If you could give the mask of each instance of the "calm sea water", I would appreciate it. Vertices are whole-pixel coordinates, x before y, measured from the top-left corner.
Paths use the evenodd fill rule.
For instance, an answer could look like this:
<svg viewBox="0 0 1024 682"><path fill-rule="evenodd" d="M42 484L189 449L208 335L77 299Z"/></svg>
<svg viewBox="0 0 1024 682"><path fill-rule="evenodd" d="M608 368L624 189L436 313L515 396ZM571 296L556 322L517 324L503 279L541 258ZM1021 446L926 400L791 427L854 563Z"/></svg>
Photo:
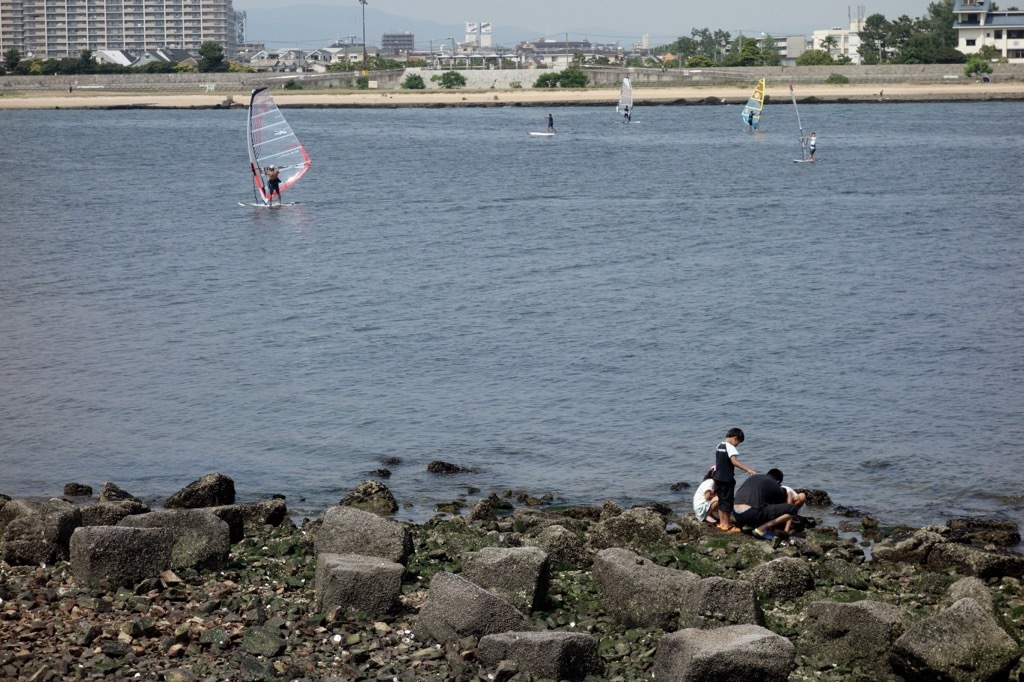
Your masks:
<svg viewBox="0 0 1024 682"><path fill-rule="evenodd" d="M283 493L295 515L318 516L393 456L403 460L387 483L405 508L399 518L426 520L438 501L512 488L573 503L662 501L687 511L692 493L670 491L673 481L700 482L726 429L740 425L748 435L740 459L757 470L780 467L791 485L827 489L834 501L888 521L924 525L962 514L1024 521L1020 468L1024 428L1024 210L1020 164L1024 154L1024 111L1019 104L818 105L801 108L805 130L819 133L818 164L800 164L795 115L790 106L768 106L757 135L741 127L738 107L637 107L633 124L621 125L612 108L554 108L557 138L528 138L526 130L542 130L547 108L286 110L315 165L287 197L300 205L272 211L237 206L252 198L241 111L4 111L5 206L0 235L0 491L15 496L57 496L68 481L116 484L154 502L212 470L232 476L242 501ZM424 470L436 458L475 468L479 473L440 478Z"/></svg>

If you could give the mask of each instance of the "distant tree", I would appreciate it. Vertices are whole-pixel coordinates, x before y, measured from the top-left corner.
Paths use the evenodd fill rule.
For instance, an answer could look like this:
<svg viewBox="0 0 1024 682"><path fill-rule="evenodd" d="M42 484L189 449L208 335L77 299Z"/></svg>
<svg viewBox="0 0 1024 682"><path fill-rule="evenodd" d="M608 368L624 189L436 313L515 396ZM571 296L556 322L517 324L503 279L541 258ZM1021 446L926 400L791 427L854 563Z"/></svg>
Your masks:
<svg viewBox="0 0 1024 682"><path fill-rule="evenodd" d="M988 61L998 59L1001 55L1000 50L993 45L987 44L980 47L977 53L979 55L984 59Z"/></svg>
<svg viewBox="0 0 1024 682"><path fill-rule="evenodd" d="M688 58L685 64L689 68L708 68L714 66L714 62L708 56L701 54Z"/></svg>
<svg viewBox="0 0 1024 682"><path fill-rule="evenodd" d="M286 81L283 87L287 90L300 90L304 87L302 83L293 78Z"/></svg>
<svg viewBox="0 0 1024 682"><path fill-rule="evenodd" d="M154 61L132 68L133 72L154 74L157 73L173 73L178 72L179 62L174 62ZM189 67L190 70L194 71L193 67Z"/></svg>
<svg viewBox="0 0 1024 682"><path fill-rule="evenodd" d="M558 87L560 77L560 73L556 72L547 72L538 77L534 84L533 88L554 88Z"/></svg>
<svg viewBox="0 0 1024 682"><path fill-rule="evenodd" d="M361 90L365 90L369 89L369 76L359 75L355 80L355 85L356 89Z"/></svg>
<svg viewBox="0 0 1024 682"><path fill-rule="evenodd" d="M838 49L839 45L838 39L833 35L829 35L820 42L820 48L826 50L831 55L834 50Z"/></svg>
<svg viewBox="0 0 1024 682"><path fill-rule="evenodd" d="M956 49L941 44L940 39L934 32L915 33L903 48L899 55L893 58L894 63L909 64L946 63L961 63L965 62L965 56Z"/></svg>
<svg viewBox="0 0 1024 682"><path fill-rule="evenodd" d="M251 66L234 60L230 60L227 62L228 66L228 71L234 73L254 73L256 70Z"/></svg>
<svg viewBox="0 0 1024 682"><path fill-rule="evenodd" d="M85 74L92 73L96 71L97 64L94 58L92 50L87 49L80 50L77 68L78 68L78 73Z"/></svg>
<svg viewBox="0 0 1024 682"><path fill-rule="evenodd" d="M168 72L175 73L197 73L197 68L187 63L181 62L173 62L169 71L162 70L158 72L164 73Z"/></svg>
<svg viewBox="0 0 1024 682"><path fill-rule="evenodd" d="M760 43L761 56L762 60L762 65L769 66L777 66L781 64L781 58L774 37L766 34L762 39Z"/></svg>
<svg viewBox="0 0 1024 682"><path fill-rule="evenodd" d="M427 66L427 60L420 58L409 58L406 62L406 67L415 68L421 68Z"/></svg>
<svg viewBox="0 0 1024 682"><path fill-rule="evenodd" d="M849 78L844 75L836 73L832 73L825 81L826 84L849 84Z"/></svg>
<svg viewBox="0 0 1024 682"><path fill-rule="evenodd" d="M221 72L226 71L228 67L225 63L224 51L222 46L218 43L211 41L203 42L198 50L201 58L198 67L199 72Z"/></svg>
<svg viewBox="0 0 1024 682"><path fill-rule="evenodd" d="M950 48L956 48L958 44L958 35L954 25L956 17L953 11L955 0L939 0L928 5L928 16L922 20L928 32L934 35L937 41L938 45Z"/></svg>
<svg viewBox="0 0 1024 682"><path fill-rule="evenodd" d="M800 66L831 65L834 63L832 58L826 50L807 50L797 57L796 64Z"/></svg>
<svg viewBox="0 0 1024 682"><path fill-rule="evenodd" d="M560 87L567 88L585 88L589 80L585 73L579 68L574 66L566 69L561 72L559 82Z"/></svg>
<svg viewBox="0 0 1024 682"><path fill-rule="evenodd" d="M15 72L18 67L21 60L21 52L16 48L11 48L3 53L3 58L5 69L9 72Z"/></svg>
<svg viewBox="0 0 1024 682"><path fill-rule="evenodd" d="M971 76L991 73L992 69L989 63L983 58L976 54L972 54L968 58L964 68L964 72L966 76Z"/></svg>
<svg viewBox="0 0 1024 682"><path fill-rule="evenodd" d="M400 86L403 89L418 90L422 90L426 88L425 82L420 74L408 74Z"/></svg>
<svg viewBox="0 0 1024 682"><path fill-rule="evenodd" d="M439 83L440 87L444 89L456 89L466 86L466 77L456 71L448 71L441 74L431 75L431 81Z"/></svg>
<svg viewBox="0 0 1024 682"><path fill-rule="evenodd" d="M560 72L551 72L543 74L535 81L533 88L584 88L590 80L583 71L577 67L572 66Z"/></svg>
<svg viewBox="0 0 1024 682"><path fill-rule="evenodd" d="M862 44L857 48L863 64L878 64L888 59L886 55L891 28L891 23L881 14L874 14L867 17L861 30L858 34Z"/></svg>

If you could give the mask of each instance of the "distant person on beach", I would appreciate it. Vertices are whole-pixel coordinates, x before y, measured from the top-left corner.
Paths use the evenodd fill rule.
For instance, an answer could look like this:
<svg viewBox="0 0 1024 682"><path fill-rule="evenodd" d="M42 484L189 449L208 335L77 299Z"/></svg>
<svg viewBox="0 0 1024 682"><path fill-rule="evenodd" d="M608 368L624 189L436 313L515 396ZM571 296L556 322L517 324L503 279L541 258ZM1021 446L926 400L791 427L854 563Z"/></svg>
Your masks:
<svg viewBox="0 0 1024 682"><path fill-rule="evenodd" d="M793 519L797 517L803 501L798 504L790 502L790 496L785 487L781 485L783 478L781 470L773 468L765 474L753 475L744 482L735 493L735 513L737 523L745 529L750 528L754 536L771 541L777 536L770 530L784 524L786 533L791 532Z"/></svg>
<svg viewBox="0 0 1024 682"><path fill-rule="evenodd" d="M816 148L816 133L812 132L808 140L808 146L809 152L808 161L814 161L814 156Z"/></svg>
<svg viewBox="0 0 1024 682"><path fill-rule="evenodd" d="M718 525L718 521L717 517L711 515L717 511L718 503L718 498L715 494L715 482L713 478L716 467L712 467L705 476L703 481L695 492L693 500L694 512L698 521L710 523Z"/></svg>
<svg viewBox="0 0 1024 682"><path fill-rule="evenodd" d="M546 118L547 120L547 128L548 132L554 133L556 132L554 127L553 118L552 114L549 113Z"/></svg>
<svg viewBox="0 0 1024 682"><path fill-rule="evenodd" d="M757 472L739 462L737 446L744 442L744 432L738 428L733 428L728 431L724 440L716 449L714 479L719 501L718 506L719 529L728 532L739 532L739 528L734 526L732 522L735 488L735 469L739 468L752 477Z"/></svg>
<svg viewBox="0 0 1024 682"><path fill-rule="evenodd" d="M276 166L272 165L264 169L267 175L268 195L268 205L272 205L274 196L276 194L280 206L282 202L280 187L279 170Z"/></svg>

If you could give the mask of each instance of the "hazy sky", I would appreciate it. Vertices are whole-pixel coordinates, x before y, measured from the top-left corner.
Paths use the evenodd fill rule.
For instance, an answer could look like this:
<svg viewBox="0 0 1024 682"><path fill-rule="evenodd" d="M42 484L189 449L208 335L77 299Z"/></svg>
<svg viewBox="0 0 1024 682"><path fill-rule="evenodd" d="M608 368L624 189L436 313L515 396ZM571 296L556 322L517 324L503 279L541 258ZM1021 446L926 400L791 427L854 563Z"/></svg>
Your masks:
<svg viewBox="0 0 1024 682"><path fill-rule="evenodd" d="M703 2L687 0L457 0L369 0L366 7L367 33L373 36L383 31L402 30L399 26L374 26L373 10L417 20L428 20L446 24L460 24L467 21L488 21L495 25L516 26L534 30L539 36L591 31L596 28L610 28L615 36L676 37L689 34L692 28L724 29L733 33L755 34L763 31L774 35L809 34L816 29L848 26L848 16L856 17L860 7L865 17L878 12L891 19L906 14L913 18L925 16L930 0L876 0L872 3L858 4L841 0L710 0ZM275 8L304 4L325 4L343 10L349 6L360 12L359 0L234 0L235 10Z"/></svg>

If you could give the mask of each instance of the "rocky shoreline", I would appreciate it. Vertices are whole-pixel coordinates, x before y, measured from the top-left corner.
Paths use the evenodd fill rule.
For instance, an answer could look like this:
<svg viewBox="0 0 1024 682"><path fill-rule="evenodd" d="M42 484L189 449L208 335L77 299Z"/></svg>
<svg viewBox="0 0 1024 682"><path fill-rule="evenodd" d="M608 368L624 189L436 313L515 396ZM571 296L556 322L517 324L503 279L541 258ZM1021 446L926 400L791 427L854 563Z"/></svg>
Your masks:
<svg viewBox="0 0 1024 682"><path fill-rule="evenodd" d="M0 497L0 529L4 530L0 576L0 679L43 681L71 679L240 680L633 680L720 679L739 671L741 679L824 680L1024 680L1020 641L1024 633L1024 556L1004 549L1021 541L1013 524L962 520L931 528L877 528L866 518L856 523L874 541L869 561L864 545L809 515L803 530L771 542L720 531L658 505L555 508L512 504L513 492L482 498L456 515L440 515L421 525L389 520L395 502L384 485L369 480L318 519L293 524L283 499L235 505L232 479L212 473L169 497L157 512L109 482L95 498L88 487L66 487L65 498L39 503ZM132 553L124 538L143 536L158 550ZM103 540L116 537L122 544L104 550Z"/></svg>

